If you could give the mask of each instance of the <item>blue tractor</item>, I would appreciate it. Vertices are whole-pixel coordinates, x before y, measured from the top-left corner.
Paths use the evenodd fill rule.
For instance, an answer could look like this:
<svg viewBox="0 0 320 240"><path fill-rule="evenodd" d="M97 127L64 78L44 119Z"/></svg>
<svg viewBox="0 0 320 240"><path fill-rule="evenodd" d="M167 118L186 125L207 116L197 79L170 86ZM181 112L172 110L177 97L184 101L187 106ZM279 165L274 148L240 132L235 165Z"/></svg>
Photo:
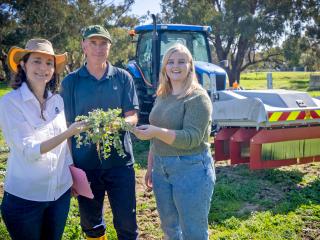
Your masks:
<svg viewBox="0 0 320 240"><path fill-rule="evenodd" d="M212 63L212 58L209 45L209 35L211 31L211 27L207 26L172 24L157 24L153 15L153 24L138 26L129 34L132 36L138 34L135 58L128 62L127 69L133 77L139 100L140 107L139 118L139 123L148 123L148 117L154 102L156 89L158 84L159 72L163 56L168 49L175 43L181 43L187 46L194 58L197 76L199 81L204 88L207 89L212 98L217 97L216 91L226 89L227 74L224 69Z"/></svg>
<svg viewBox="0 0 320 240"><path fill-rule="evenodd" d="M157 24L153 15L153 24L135 27L134 32L138 35L135 59L129 62L127 68L133 77L139 100L140 108L140 123L147 123L149 113L152 108L158 83L158 77L163 56L169 47L178 42L187 46L194 58L198 80L209 93L213 106L213 123L215 134L215 161L231 159L231 164L248 163L251 169L273 168L288 165L320 161L320 150L319 146L320 136L320 100L311 98L307 93L293 91L272 89L268 90L238 90L230 91L226 90L227 74L224 69L212 63L208 40L211 28L207 26L202 26L170 24Z"/></svg>

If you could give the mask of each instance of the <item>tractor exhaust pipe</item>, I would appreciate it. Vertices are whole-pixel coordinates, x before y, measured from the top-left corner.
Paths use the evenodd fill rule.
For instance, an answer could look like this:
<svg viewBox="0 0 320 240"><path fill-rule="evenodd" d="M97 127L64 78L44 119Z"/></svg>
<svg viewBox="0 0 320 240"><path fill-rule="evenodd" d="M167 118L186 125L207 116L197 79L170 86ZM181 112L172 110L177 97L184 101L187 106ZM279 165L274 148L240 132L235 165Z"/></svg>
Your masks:
<svg viewBox="0 0 320 240"><path fill-rule="evenodd" d="M151 16L153 21L153 25L152 42L152 77L151 82L154 89L158 88L157 87L158 79L158 66L160 65L157 61L157 48L158 38L157 27L156 18L155 14L151 14Z"/></svg>

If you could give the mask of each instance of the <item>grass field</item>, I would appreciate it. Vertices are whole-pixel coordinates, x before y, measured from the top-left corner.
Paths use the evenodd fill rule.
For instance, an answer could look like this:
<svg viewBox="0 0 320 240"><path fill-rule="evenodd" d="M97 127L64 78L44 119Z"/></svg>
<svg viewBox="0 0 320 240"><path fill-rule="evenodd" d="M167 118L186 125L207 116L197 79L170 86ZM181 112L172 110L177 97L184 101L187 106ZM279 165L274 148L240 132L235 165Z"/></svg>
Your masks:
<svg viewBox="0 0 320 240"><path fill-rule="evenodd" d="M273 89L289 89L303 91L307 91L312 96L320 96L320 91L308 91L309 85L310 74L316 74L320 75L320 72L315 73L303 72L272 72L273 84ZM245 73L241 74L240 81L240 85L246 89L267 89L267 72L255 72L253 73Z"/></svg>
<svg viewBox="0 0 320 240"><path fill-rule="evenodd" d="M226 160L216 163L217 180L209 216L210 230L210 239L231 240L245 239L264 240L320 240L320 163L314 163L266 170L250 171L246 165L230 166ZM149 143L135 140L134 147L136 162L135 166L137 175L137 212L140 235L140 239L147 240L159 239L163 237L160 227L160 223L153 194L145 190L143 183L143 178L146 168L146 159ZM308 89L308 73L274 73L274 88L281 88L303 90ZM68 240L84 239L79 224L79 213L77 209L77 201L73 199L63 239ZM266 88L265 73L250 73L242 75L240 84L247 89ZM3 182L6 160L8 151L1 136L0 141L0 181ZM108 226L107 233L110 240L117 239L112 223L112 215L106 199L106 208L105 219ZM10 239L0 218L0 240ZM319 92L309 92L314 96L320 96ZM2 93L8 90L1 86Z"/></svg>

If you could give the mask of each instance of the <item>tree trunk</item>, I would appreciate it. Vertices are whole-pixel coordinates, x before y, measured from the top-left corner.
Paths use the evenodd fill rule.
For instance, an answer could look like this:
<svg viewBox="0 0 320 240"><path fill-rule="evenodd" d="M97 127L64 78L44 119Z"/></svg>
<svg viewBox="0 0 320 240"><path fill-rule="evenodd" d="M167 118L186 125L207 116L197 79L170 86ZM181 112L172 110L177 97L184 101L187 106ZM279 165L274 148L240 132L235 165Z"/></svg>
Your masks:
<svg viewBox="0 0 320 240"><path fill-rule="evenodd" d="M227 71L229 79L229 87L232 87L234 82L240 83L240 69L234 68L231 69Z"/></svg>
<svg viewBox="0 0 320 240"><path fill-rule="evenodd" d="M4 74L3 78L0 74L0 78L2 81L6 81L9 82L10 80L10 71L7 64L7 55L1 48L0 55L0 60L3 70Z"/></svg>

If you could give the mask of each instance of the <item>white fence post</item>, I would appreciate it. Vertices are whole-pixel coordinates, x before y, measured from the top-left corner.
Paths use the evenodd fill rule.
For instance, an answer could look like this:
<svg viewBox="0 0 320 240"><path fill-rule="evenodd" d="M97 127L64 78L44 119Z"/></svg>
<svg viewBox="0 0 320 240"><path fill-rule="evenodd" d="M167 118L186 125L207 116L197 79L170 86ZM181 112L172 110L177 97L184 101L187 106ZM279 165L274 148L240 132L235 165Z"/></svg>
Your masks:
<svg viewBox="0 0 320 240"><path fill-rule="evenodd" d="M270 72L268 73L267 74L267 88L269 89L273 89L273 84L272 73Z"/></svg>

